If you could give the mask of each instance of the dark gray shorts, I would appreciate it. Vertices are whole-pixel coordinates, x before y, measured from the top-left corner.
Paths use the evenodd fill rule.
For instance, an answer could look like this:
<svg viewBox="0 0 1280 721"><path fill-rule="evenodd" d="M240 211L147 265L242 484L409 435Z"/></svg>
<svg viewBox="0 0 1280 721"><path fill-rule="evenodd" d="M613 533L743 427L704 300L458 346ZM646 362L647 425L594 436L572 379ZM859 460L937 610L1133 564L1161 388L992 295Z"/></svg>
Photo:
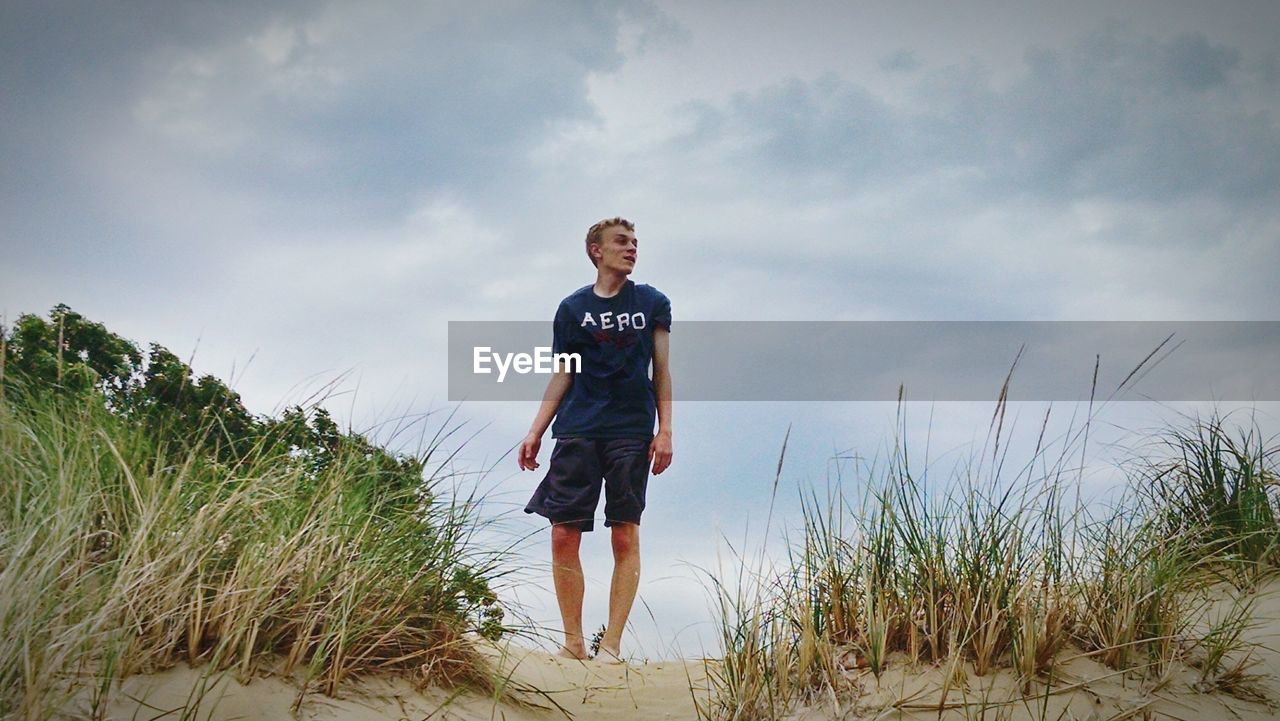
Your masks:
<svg viewBox="0 0 1280 721"><path fill-rule="evenodd" d="M650 441L639 439L612 439L562 438L557 440L550 458L548 471L524 510L544 516L554 524L570 524L585 532L592 531L602 485L605 493L604 525L608 527L621 523L639 523L645 504L645 494L649 471L648 454Z"/></svg>

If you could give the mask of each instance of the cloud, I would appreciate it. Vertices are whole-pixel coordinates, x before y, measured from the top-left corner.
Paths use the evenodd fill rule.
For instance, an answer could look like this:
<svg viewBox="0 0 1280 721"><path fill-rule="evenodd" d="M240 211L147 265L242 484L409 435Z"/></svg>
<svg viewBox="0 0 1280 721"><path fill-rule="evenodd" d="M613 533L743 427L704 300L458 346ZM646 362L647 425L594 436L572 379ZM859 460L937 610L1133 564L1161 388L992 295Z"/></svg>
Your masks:
<svg viewBox="0 0 1280 721"><path fill-rule="evenodd" d="M112 229L125 243L190 231L192 217L202 229L251 225L257 229L324 229L398 218L414 212L423 195L436 191L465 195L472 204L497 203L524 188L527 154L561 123L593 121L586 80L594 73L609 73L620 67L619 35L624 22L639 27L640 44L670 25L643 0L581 4L568 2L495 4L387 2L374 4L270 5L135 4L107 8L30 4L7 10L4 26L6 108L2 117L7 163L0 175L11 223L6 244L84 236L84 225ZM251 242L237 233L222 233L219 243Z"/></svg>
<svg viewBox="0 0 1280 721"><path fill-rule="evenodd" d="M185 357L199 344L196 368L224 376L235 366L240 388L256 410L274 407L300 378L330 380L351 369L363 404L443 399L443 329L448 318L483 318L539 293L533 271L540 267L528 235L512 232L521 199L532 186L528 154L563 124L596 122L587 80L616 70L624 60L618 44L653 45L674 27L643 0L595 3L425 3L230 4L136 3L112 6L6 5L1 25L6 101L0 108L3 151L0 244L0 312L38 312L62 301L141 341L158 340ZM553 311L556 288L536 308Z"/></svg>
<svg viewBox="0 0 1280 721"><path fill-rule="evenodd" d="M802 184L807 193L825 186L832 195L873 185L898 184L933 175L978 197L1026 196L1065 202L1089 198L1165 201L1207 196L1231 204L1250 204L1272 198L1280 182L1280 133L1273 106L1259 111L1247 101L1259 78L1241 70L1241 52L1192 33L1161 41L1116 29L1092 34L1066 52L1033 48L1026 53L1024 72L1008 86L997 86L990 73L976 62L920 71L908 81L908 100L892 104L853 82L830 74L811 81L795 79L733 96L729 103L694 105L692 129L673 141L673 146L740 169L756 189ZM768 168L778 183L762 185L755 182Z"/></svg>
<svg viewBox="0 0 1280 721"><path fill-rule="evenodd" d="M592 116L584 85L588 73L614 70L622 60L616 52L617 12L572 13L565 7L530 5L502 11L466 9L442 12L416 4L370 12L365 7L339 3L304 23L270 25L246 37L234 37L210 51L190 53L168 64L134 105L139 124L173 152L197 155L228 182L286 196L321 193L358 212L402 209L415 192L444 186L476 193L503 192L511 169L519 166L526 149L556 122Z"/></svg>
<svg viewBox="0 0 1280 721"><path fill-rule="evenodd" d="M1194 33L1157 38L1114 27L1087 34L1054 50L1036 46L1022 53L1016 70L993 71L977 61L921 65L890 94L852 71L768 83L666 107L636 102L649 128L642 141L613 125L561 133L538 169L546 207L614 207L620 197L642 232L642 273L676 300L680 317L704 319L1069 319L1270 319L1276 298L1269 268L1280 262L1274 176L1280 171L1276 97L1253 54ZM1186 66L1200 63L1221 81L1188 83Z"/></svg>
<svg viewBox="0 0 1280 721"><path fill-rule="evenodd" d="M880 62L880 68L888 72L895 72L908 73L920 68L920 63L914 51L906 49L900 49L882 58Z"/></svg>
<svg viewBox="0 0 1280 721"><path fill-rule="evenodd" d="M1179 36L1164 47L1166 71L1171 79L1189 89L1201 90L1226 84L1228 80L1228 73L1238 66L1241 54L1236 50L1228 47L1212 45L1203 34Z"/></svg>

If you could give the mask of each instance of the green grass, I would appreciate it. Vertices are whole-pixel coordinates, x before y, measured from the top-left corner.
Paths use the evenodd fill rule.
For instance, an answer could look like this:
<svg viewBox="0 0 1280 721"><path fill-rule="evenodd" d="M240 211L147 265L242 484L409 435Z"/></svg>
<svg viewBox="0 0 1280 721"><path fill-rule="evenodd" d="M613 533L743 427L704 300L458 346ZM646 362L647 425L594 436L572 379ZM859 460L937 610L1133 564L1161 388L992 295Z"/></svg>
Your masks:
<svg viewBox="0 0 1280 721"><path fill-rule="evenodd" d="M740 721L781 717L799 704L857 699L850 678L867 672L878 679L893 663L943 668L942 699L952 687L963 692L965 674L1012 673L1024 694L1051 697L1055 665L1068 656L1088 655L1123 676L1164 684L1178 664L1201 669L1195 692L1221 691L1257 701L1241 632L1250 624L1248 589L1272 572L1280 545L1274 447L1263 442L1255 425L1234 432L1218 416L1167 430L1142 463L1128 467L1129 491L1116 506L1101 509L1081 502L1072 463L1080 456L1088 424L1054 444L1044 444L1044 426L1032 455L1016 466L1008 456L1003 403L998 405L986 447L941 479L914 468L902 436L885 458L860 470L861 495L849 499L840 488L804 493L801 521L780 571L743 571L732 583L712 574L710 590L719 608L724 660L708 669L713 699L699 710L704 718ZM1212 590L1225 587L1236 599L1232 609L1204 625Z"/></svg>
<svg viewBox="0 0 1280 721"><path fill-rule="evenodd" d="M1194 419L1186 428L1171 429L1158 439L1158 458L1139 467L1135 474L1135 487L1143 492L1144 499L1165 535L1189 536L1196 548L1209 548L1216 553L1247 564L1261 563L1275 557L1280 543L1280 501L1276 465L1280 447L1268 444L1253 421L1232 430L1225 418Z"/></svg>
<svg viewBox="0 0 1280 721"><path fill-rule="evenodd" d="M488 584L502 572L469 541L477 526L473 499L452 496L447 473L431 476L416 490L388 486L374 463L360 453L346 453L316 474L282 454L254 453L251 460L231 465L214 461L197 446L180 451L104 410L99 401L26 392L21 404L0 399L0 707L0 718L51 719L74 695L88 699L90 716L99 716L115 682L131 674L149 672L186 662L248 678L263 668L302 673L308 687L330 692L351 675L380 670L407 672L423 682L490 686L491 680L466 633L481 625L493 599Z"/></svg>

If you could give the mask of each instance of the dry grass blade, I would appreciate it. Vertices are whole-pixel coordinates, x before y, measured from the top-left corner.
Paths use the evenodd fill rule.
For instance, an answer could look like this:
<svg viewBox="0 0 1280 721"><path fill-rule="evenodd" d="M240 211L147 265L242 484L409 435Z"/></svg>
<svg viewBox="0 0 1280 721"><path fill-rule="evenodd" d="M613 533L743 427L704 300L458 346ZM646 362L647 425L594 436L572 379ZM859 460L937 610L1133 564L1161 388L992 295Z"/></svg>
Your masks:
<svg viewBox="0 0 1280 721"><path fill-rule="evenodd" d="M802 496L801 532L780 572L731 593L713 576L723 627L723 665L711 678L717 694L702 715L709 719L772 719L801 703L826 699L835 708L851 700L850 675L865 670L878 679L895 663L940 665L942 698L918 709L963 710L968 717L1001 716L1038 686L1041 713L1046 715L1062 681L1055 669L1071 661L1074 647L1126 677L1142 679L1155 687L1169 684L1189 645L1203 648L1203 688L1260 701L1238 640L1250 613L1244 607L1202 636L1193 627L1205 586L1224 577L1255 585L1258 573L1280 562L1280 504L1274 484L1276 451L1249 433L1233 440L1216 418L1174 436L1174 454L1151 465L1168 485L1151 494L1150 473L1133 472L1135 489L1108 512L1081 504L1065 508L1065 459L1076 456L1070 445L1088 437L1087 429L1069 430L1057 448L1040 430L1033 454L1011 479L1004 400L992 415L987 447L940 484L908 457L906 440L896 438L886 461L865 468L863 501L850 504L837 486L821 500L815 491ZM966 665L977 679L1010 668L1022 695L997 703L988 698L960 704L945 700L955 689L967 694ZM1142 714L1143 706L1121 714Z"/></svg>
<svg viewBox="0 0 1280 721"><path fill-rule="evenodd" d="M44 719L61 710L78 687L88 684L89 715L101 714L114 680L186 661L247 678L278 657L330 692L349 676L379 670L402 670L428 682L493 686L484 658L470 651L464 634L475 628L496 566L468 545L476 520L472 504L447 495L448 474L425 478L422 488L388 487L381 469L359 453L339 454L319 473L287 455L260 448L232 466L216 462L195 446L173 455L166 444L88 401L26 393L22 404L0 400L0 405L0 578L0 717Z"/></svg>

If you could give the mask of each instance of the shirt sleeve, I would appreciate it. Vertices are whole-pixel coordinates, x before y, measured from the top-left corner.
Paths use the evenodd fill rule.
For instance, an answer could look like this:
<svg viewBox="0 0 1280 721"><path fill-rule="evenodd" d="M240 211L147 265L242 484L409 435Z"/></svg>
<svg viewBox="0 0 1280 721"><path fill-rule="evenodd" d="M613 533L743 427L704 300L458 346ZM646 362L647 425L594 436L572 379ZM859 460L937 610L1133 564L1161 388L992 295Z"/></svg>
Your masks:
<svg viewBox="0 0 1280 721"><path fill-rule="evenodd" d="M557 354L570 352L568 348L572 323L572 315L566 304L562 302L558 308L553 323L553 331L552 352Z"/></svg>
<svg viewBox="0 0 1280 721"><path fill-rule="evenodd" d="M654 321L656 325L670 331L671 324L672 320L671 305L669 298L660 292L658 292L653 314Z"/></svg>

